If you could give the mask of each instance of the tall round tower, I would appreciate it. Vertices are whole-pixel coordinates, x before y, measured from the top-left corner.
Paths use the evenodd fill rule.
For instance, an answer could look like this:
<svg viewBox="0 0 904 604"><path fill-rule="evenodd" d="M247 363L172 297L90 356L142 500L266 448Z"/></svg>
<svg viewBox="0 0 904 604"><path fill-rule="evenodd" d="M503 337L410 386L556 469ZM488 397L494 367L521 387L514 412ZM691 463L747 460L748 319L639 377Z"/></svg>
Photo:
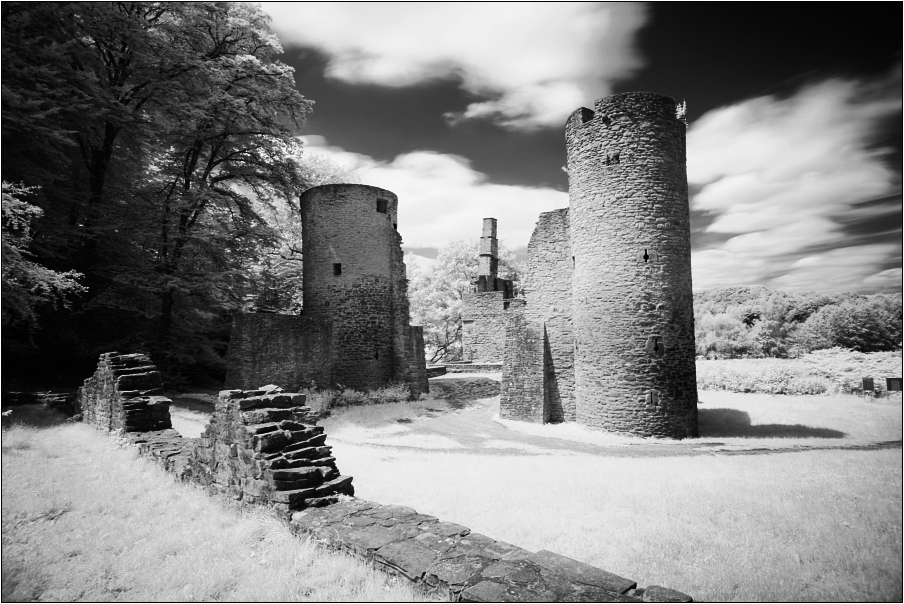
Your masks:
<svg viewBox="0 0 904 604"><path fill-rule="evenodd" d="M573 273L572 281L576 420L583 424L635 435L681 438L697 435L697 402L689 218L683 109L672 98L650 93L625 93L596 100L595 110L580 108L570 116L566 125Z"/></svg>
<svg viewBox="0 0 904 604"><path fill-rule="evenodd" d="M400 302L400 281L404 283L404 266L401 262L400 239L396 229L398 203L396 195L386 189L356 184L335 184L314 187L301 195L301 210L303 237L303 315L327 318L332 321L332 381L349 388L367 389L385 384L394 378L394 337L399 311L404 311L404 324L408 319L407 299Z"/></svg>

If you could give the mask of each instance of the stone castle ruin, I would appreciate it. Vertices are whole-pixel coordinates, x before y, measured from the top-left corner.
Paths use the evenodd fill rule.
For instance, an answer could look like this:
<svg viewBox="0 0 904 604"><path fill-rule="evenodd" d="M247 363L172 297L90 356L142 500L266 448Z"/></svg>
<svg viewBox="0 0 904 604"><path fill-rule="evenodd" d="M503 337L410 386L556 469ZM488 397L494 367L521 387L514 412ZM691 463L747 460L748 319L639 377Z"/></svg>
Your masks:
<svg viewBox="0 0 904 604"><path fill-rule="evenodd" d="M462 359L473 362L500 362L503 356L505 321L509 307L523 305L523 299L514 298L513 281L498 278L498 257L497 222L495 218L484 218L479 250L479 274L476 281L472 283L472 291L463 298L462 325Z"/></svg>
<svg viewBox="0 0 904 604"><path fill-rule="evenodd" d="M667 97L649 93L625 93L597 100L594 109L580 108L569 117L566 128L570 207L541 214L529 243L524 305L476 294L467 301L464 314L466 350L487 360L503 359L501 418L535 422L571 422L632 435L681 438L697 436L697 410L689 212L686 171L684 106Z"/></svg>
<svg viewBox="0 0 904 604"><path fill-rule="evenodd" d="M270 382L291 391L310 386L340 386L364 391L395 383L406 383L415 397L428 391L422 327L410 325L406 272L397 225L398 200L394 193L377 187L354 184L334 184L310 188L301 197L303 244L303 312L299 315L244 313L235 316L228 356L227 388L248 389Z"/></svg>

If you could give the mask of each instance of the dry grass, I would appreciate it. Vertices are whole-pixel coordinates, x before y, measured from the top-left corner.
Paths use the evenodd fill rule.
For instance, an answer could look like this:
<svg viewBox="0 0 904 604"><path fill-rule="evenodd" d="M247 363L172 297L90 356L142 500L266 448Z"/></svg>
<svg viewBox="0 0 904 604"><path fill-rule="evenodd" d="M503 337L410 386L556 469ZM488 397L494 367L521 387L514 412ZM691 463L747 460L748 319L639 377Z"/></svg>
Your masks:
<svg viewBox="0 0 904 604"><path fill-rule="evenodd" d="M324 553L309 542L293 537L285 526L265 513L243 513L223 507L198 489L178 484L156 467L136 458L133 450L119 449L107 436L78 423L41 429L18 426L3 429L2 571L2 600L9 601L410 601L419 597L406 585L400 585L351 558Z"/></svg>
<svg viewBox="0 0 904 604"><path fill-rule="evenodd" d="M633 579L642 585L658 584L680 589L703 601L902 601L901 451L828 451L748 456L709 456L658 458L597 457L586 455L507 456L381 449L334 443L334 451L344 471L355 476L357 494L366 499L406 505L529 549L550 549Z"/></svg>

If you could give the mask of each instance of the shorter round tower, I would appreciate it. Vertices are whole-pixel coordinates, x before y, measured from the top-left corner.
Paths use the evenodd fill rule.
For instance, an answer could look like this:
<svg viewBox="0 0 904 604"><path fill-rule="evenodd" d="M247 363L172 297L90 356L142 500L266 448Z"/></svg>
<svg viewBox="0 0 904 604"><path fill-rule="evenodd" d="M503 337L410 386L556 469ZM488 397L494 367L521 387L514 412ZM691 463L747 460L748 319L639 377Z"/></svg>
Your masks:
<svg viewBox="0 0 904 604"><path fill-rule="evenodd" d="M300 196L303 238L303 314L332 319L333 382L349 388L368 389L390 382L394 376L394 332L398 331L396 311L404 310L404 321L407 325L407 299L403 309L397 308L400 282L404 282L404 266L400 260L400 238L396 230L398 203L396 195L382 188L356 184L332 184L311 188Z"/></svg>

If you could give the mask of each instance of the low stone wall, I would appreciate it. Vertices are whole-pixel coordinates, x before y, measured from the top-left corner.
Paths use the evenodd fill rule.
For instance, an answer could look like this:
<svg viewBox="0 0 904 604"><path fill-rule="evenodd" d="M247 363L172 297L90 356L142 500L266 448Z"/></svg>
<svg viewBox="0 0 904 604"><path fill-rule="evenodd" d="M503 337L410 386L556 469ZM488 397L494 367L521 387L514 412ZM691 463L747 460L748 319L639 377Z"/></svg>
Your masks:
<svg viewBox="0 0 904 604"><path fill-rule="evenodd" d="M444 365L445 368L448 373L488 373L501 372L503 368L503 363L451 363Z"/></svg>
<svg viewBox="0 0 904 604"><path fill-rule="evenodd" d="M279 516L289 521L294 533L308 537L325 548L350 554L391 575L408 580L430 596L456 602L693 602L689 595L659 586L638 588L636 582L546 550L534 552L476 533L462 525L446 522L404 506L379 504L348 496L338 496L328 506L308 508L288 515L281 506L274 506ZM140 454L151 459L183 481L194 480L193 449L199 439L181 439L174 430L126 434L125 438L138 448ZM210 494L249 504L253 501L240 495L237 490L209 489Z"/></svg>
<svg viewBox="0 0 904 604"><path fill-rule="evenodd" d="M146 354L122 354L111 352L101 355L96 372L78 389L78 400L84 421L108 430L120 432L143 432L170 429L171 425L169 411L170 400L162 395L162 378L156 367Z"/></svg>
<svg viewBox="0 0 904 604"><path fill-rule="evenodd" d="M325 548L351 553L388 573L410 581L427 594L456 602L691 602L690 596L658 586L638 590L636 582L549 551L532 552L470 531L466 526L445 522L403 506L383 505L354 498L351 477L340 476L322 427L313 425L313 415L302 394L281 392L278 388L248 391L228 390L220 392L212 419L200 439L185 439L169 427L168 405L159 407L166 410L166 429L135 431L128 402L153 396L123 387L153 383L151 366L144 355L103 354L97 373L86 381L80 392L85 421L120 433L127 442L182 481L200 483L213 495L244 505L267 506L289 523L295 534L306 535ZM446 382L473 381L454 377Z"/></svg>
<svg viewBox="0 0 904 604"><path fill-rule="evenodd" d="M484 377L472 377L465 374L458 376L452 376L430 379L431 392L438 397L450 400L473 400L483 398L489 398L500 394L501 385L499 381Z"/></svg>

